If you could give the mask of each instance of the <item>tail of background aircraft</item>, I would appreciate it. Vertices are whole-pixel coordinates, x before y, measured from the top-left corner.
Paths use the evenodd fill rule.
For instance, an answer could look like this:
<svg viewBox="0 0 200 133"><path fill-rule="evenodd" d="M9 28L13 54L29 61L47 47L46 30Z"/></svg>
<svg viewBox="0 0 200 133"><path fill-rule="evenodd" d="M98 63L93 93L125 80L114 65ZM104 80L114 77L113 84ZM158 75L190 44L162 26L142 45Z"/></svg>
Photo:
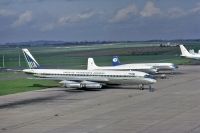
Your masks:
<svg viewBox="0 0 200 133"><path fill-rule="evenodd" d="M190 54L187 50L183 45L180 45L180 47L182 55L180 56L189 56Z"/></svg>
<svg viewBox="0 0 200 133"><path fill-rule="evenodd" d="M117 56L113 56L112 63L113 66L121 65L120 60L119 62L119 57Z"/></svg>
<svg viewBox="0 0 200 133"><path fill-rule="evenodd" d="M87 69L88 70L93 70L99 67L95 64L95 63L93 58L88 58Z"/></svg>
<svg viewBox="0 0 200 133"><path fill-rule="evenodd" d="M31 54L28 49L22 49L25 59L30 69L35 69L40 67L38 66L40 66Z"/></svg>

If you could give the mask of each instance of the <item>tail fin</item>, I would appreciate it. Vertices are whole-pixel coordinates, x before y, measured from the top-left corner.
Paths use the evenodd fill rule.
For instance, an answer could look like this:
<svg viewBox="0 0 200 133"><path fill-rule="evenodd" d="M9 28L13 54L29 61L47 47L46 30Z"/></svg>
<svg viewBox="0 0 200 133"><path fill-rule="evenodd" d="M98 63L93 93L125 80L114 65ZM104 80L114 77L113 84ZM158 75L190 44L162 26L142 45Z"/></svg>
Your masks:
<svg viewBox="0 0 200 133"><path fill-rule="evenodd" d="M113 66L121 65L120 60L119 62L119 57L117 56L113 56L112 63Z"/></svg>
<svg viewBox="0 0 200 133"><path fill-rule="evenodd" d="M35 69L40 67L38 66L40 66L31 54L28 49L22 49L25 59L30 69Z"/></svg>
<svg viewBox="0 0 200 133"><path fill-rule="evenodd" d="M99 67L97 66L96 65L93 58L88 58L87 70L93 70L97 68Z"/></svg>
<svg viewBox="0 0 200 133"><path fill-rule="evenodd" d="M180 45L180 47L182 55L180 56L189 56L190 54L187 50L183 45Z"/></svg>

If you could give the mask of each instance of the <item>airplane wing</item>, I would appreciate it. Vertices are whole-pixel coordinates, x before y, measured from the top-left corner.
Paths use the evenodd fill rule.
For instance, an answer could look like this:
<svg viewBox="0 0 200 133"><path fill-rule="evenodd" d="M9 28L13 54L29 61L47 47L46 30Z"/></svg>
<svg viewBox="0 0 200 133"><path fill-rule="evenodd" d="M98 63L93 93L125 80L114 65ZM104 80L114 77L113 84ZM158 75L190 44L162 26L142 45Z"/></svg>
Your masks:
<svg viewBox="0 0 200 133"><path fill-rule="evenodd" d="M68 78L64 77L66 78L61 78L47 77L43 77L45 78L41 77L35 78L29 77L28 79L43 80L50 80L61 81L66 80L79 82L86 81L97 82L104 83L105 81L105 83L109 81L109 79L107 78L91 77L92 78L89 77L87 78L83 77L85 78L80 77L76 78L78 77L73 78L73 77Z"/></svg>
<svg viewBox="0 0 200 133"><path fill-rule="evenodd" d="M64 87L71 88L102 88L102 86L106 85L106 82L110 81L106 78L97 78L95 79L94 77L91 79L88 78L88 79L83 78L85 79L78 78L80 79L73 80L73 78L68 79L58 78L29 78L27 79L43 80L50 80L61 81L58 83L63 84Z"/></svg>

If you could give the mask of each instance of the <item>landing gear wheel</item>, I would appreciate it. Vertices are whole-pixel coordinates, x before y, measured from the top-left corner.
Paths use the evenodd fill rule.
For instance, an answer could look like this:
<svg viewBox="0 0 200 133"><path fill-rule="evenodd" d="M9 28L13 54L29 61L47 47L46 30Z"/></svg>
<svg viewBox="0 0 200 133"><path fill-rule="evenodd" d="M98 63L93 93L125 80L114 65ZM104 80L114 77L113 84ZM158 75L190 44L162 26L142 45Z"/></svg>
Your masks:
<svg viewBox="0 0 200 133"><path fill-rule="evenodd" d="M153 92L154 90L154 89L150 84L149 86L149 92Z"/></svg>
<svg viewBox="0 0 200 133"><path fill-rule="evenodd" d="M144 85L143 84L139 84L139 88L140 90L144 90Z"/></svg>

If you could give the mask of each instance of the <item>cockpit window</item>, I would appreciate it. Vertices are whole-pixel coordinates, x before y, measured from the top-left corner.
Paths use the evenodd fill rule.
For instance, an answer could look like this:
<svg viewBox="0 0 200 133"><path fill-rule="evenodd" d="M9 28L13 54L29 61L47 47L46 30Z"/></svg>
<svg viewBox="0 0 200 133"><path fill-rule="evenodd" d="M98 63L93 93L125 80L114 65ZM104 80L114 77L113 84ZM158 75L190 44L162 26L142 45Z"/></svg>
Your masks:
<svg viewBox="0 0 200 133"><path fill-rule="evenodd" d="M174 68L178 68L178 66L174 64L173 65Z"/></svg>
<svg viewBox="0 0 200 133"><path fill-rule="evenodd" d="M153 79L156 78L152 75L148 74L143 77L145 78L149 78Z"/></svg>

